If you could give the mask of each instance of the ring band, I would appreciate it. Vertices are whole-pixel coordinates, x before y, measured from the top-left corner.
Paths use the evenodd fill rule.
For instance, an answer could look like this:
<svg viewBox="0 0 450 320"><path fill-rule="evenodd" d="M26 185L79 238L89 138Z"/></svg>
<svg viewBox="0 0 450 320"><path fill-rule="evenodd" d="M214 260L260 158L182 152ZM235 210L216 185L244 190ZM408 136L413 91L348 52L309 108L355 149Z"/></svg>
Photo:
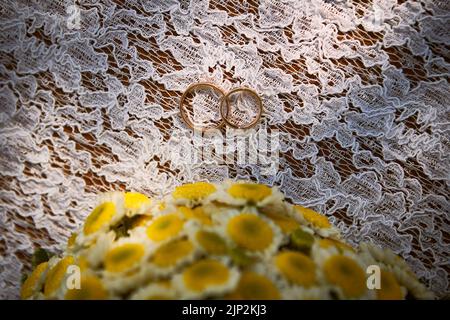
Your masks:
<svg viewBox="0 0 450 320"><path fill-rule="evenodd" d="M184 107L183 106L187 96L189 92L193 91L194 89L211 88L215 91L220 92L221 96L219 103L219 106L221 106L223 102L225 96L225 92L219 87L213 84L205 82L199 82L201 83L196 83L189 86L185 91L182 96L180 100L179 107L181 116L186 124L192 129L196 130L203 131L203 132L208 130L221 128L225 123L223 116L220 122L216 126L212 127L200 127L195 125L189 118Z"/></svg>
<svg viewBox="0 0 450 320"><path fill-rule="evenodd" d="M226 94L224 98L220 104L220 110L223 121L229 126L236 129L248 129L253 127L257 124L261 117L263 110L263 106L262 101L259 95L255 91L244 87L240 87L242 88L237 88L232 90ZM244 92L249 93L256 98L258 109L258 114L256 118L251 122L247 125L241 126L231 123L227 118L229 111L229 96L237 92ZM225 111L222 105L225 103Z"/></svg>

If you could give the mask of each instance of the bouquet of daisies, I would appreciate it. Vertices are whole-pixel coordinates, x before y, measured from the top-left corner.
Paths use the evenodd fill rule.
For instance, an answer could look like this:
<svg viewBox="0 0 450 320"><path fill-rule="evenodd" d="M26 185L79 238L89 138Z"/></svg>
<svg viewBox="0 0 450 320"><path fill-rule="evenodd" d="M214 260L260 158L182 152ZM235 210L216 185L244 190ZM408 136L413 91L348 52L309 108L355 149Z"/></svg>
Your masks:
<svg viewBox="0 0 450 320"><path fill-rule="evenodd" d="M407 298L428 299L433 297L402 259L389 250L365 243L355 248L343 241L338 230L328 221L327 217L307 208L288 203L277 188L255 183L227 181L221 184L199 182L180 186L163 199L157 200L136 192L115 192L103 194L79 231L71 236L63 253L38 264L22 285L21 295L23 299L321 299L402 299ZM375 289L370 284L368 270L375 270Z"/></svg>

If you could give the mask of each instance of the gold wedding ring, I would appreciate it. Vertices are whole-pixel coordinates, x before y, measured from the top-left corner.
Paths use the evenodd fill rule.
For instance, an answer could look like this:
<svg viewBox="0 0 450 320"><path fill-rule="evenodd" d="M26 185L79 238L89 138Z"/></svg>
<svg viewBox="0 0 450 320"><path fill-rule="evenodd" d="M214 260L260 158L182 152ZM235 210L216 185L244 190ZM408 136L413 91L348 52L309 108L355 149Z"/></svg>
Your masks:
<svg viewBox="0 0 450 320"><path fill-rule="evenodd" d="M204 127L196 125L190 120L186 110L184 107L184 103L189 93L197 89L203 89L208 88L213 89L213 91L219 92L221 97L219 102L219 106L222 105L223 98L225 97L225 93L222 89L215 85L210 83L204 82L199 82L201 83L196 83L189 86L185 91L182 96L180 100L179 107L181 116L186 124L192 129L202 131L206 131L208 130L221 128L225 123L222 117L221 121L214 126L208 127Z"/></svg>
<svg viewBox="0 0 450 320"><path fill-rule="evenodd" d="M262 101L259 95L255 91L244 87L240 87L242 88L237 88L232 90L226 94L224 98L221 102L220 110L222 118L227 125L233 128L238 129L248 129L253 127L257 124L261 117L263 110L263 106ZM231 122L228 118L228 114L230 113L230 108L229 97L238 92L243 92L251 95L255 98L258 110L258 112L254 120L247 124L243 125L235 124ZM225 108L222 107L225 106Z"/></svg>
<svg viewBox="0 0 450 320"><path fill-rule="evenodd" d="M181 98L179 104L180 114L186 124L192 129L202 131L221 128L224 124L236 129L248 129L254 127L259 121L262 115L263 109L262 99L260 97L254 90L244 87L236 88L230 91L226 94L221 88L211 83L205 82L199 82L191 85L186 89ZM189 93L197 89L204 89L209 88L219 93L221 97L219 103L219 108L221 119L215 126L210 126L208 127L195 125L190 119L184 106L187 97ZM257 107L258 109L256 117L250 122L243 125L234 123L228 118L231 113L230 106L230 96L240 92L249 94L255 98Z"/></svg>

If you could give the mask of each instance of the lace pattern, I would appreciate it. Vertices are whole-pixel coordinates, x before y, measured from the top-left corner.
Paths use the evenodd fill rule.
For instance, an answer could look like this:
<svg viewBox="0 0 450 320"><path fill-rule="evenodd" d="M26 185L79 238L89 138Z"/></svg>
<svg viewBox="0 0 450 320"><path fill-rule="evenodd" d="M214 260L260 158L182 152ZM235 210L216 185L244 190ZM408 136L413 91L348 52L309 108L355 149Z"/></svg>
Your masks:
<svg viewBox="0 0 450 320"><path fill-rule="evenodd" d="M445 0L301 0L224 1L220 0L60 0L56 1L6 0L0 4L0 292L0 298L17 298L22 273L30 269L29 261L34 247L39 246L56 251L91 210L97 193L109 190L134 190L151 195L165 194L181 183L199 180L219 181L226 177L248 179L278 185L293 202L309 206L328 215L349 241L370 241L390 248L404 257L425 283L441 297L449 293L449 231L450 131L449 44L450 3ZM210 81L227 90L240 86L250 86L262 96L265 110L261 123L247 134L250 140L264 130L276 131L279 167L276 175L265 175L255 164L220 163L214 159L206 163L190 163L183 159L184 149L196 139L179 116L178 102L183 91L196 81ZM202 139L201 144L212 144L214 140ZM224 154L235 152L230 147Z"/></svg>

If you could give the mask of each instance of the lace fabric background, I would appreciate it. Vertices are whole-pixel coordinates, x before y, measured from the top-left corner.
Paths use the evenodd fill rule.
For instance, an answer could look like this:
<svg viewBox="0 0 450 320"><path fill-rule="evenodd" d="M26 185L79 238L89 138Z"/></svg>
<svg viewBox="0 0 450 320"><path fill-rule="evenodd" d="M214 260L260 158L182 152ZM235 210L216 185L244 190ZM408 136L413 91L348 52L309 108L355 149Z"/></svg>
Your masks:
<svg viewBox="0 0 450 320"><path fill-rule="evenodd" d="M17 298L22 273L30 270L29 264L33 248L39 246L56 251L91 210L98 192L113 190L135 190L159 197L181 183L199 180L217 181L227 177L249 179L277 185L292 201L325 212L350 242L371 241L390 248L404 257L425 283L441 297L449 293L449 266L450 96L449 83L450 61L450 2L446 0L298 1L146 0L87 0L73 1L3 0L0 6L0 298ZM277 130L279 137L279 172L273 176L264 176L257 165L240 166L233 164L185 164L180 157L183 147L192 140L192 133L183 123L178 112L178 102L184 89L198 80L209 80L228 90L243 85L253 88L263 97L265 113L256 130ZM79 9L79 26L73 14L74 3Z"/></svg>

